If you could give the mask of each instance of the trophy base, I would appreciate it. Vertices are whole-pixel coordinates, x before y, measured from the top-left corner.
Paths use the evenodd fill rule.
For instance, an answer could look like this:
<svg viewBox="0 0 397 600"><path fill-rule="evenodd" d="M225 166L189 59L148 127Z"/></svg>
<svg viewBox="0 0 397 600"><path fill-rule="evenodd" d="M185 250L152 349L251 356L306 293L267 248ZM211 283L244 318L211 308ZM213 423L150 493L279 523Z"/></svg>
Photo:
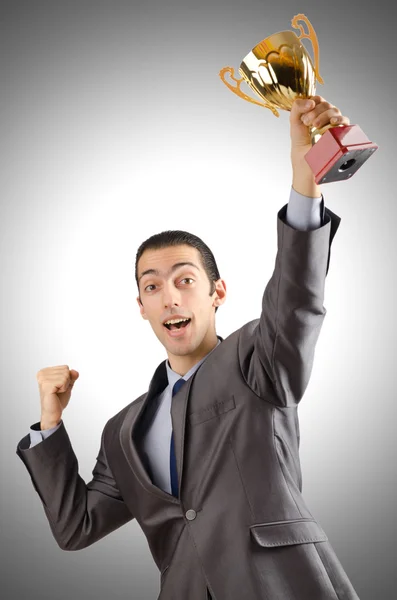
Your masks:
<svg viewBox="0 0 397 600"><path fill-rule="evenodd" d="M353 176L362 165L379 147L370 141L358 125L350 125L348 126L338 126L329 128L306 154L305 158L314 174L315 178L316 184L329 183L349 179Z"/></svg>

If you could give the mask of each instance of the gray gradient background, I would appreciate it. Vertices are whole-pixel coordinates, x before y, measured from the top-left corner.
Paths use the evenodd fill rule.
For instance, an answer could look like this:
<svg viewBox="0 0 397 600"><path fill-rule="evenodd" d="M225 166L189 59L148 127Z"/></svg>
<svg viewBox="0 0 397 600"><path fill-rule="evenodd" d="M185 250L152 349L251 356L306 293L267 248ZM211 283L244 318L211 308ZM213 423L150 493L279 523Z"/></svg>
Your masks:
<svg viewBox="0 0 397 600"><path fill-rule="evenodd" d="M69 554L58 549L25 467L15 453L17 443L40 418L36 373L41 367L67 364L81 373L63 419L78 458L81 476L89 482L105 421L145 391L156 366L165 358L165 351L138 310L133 270L136 249L147 236L168 228L184 228L202 237L212 248L228 290L227 302L217 314L217 332L224 337L260 313L262 292L272 272L276 250L276 213L288 200L291 178L288 113L276 118L271 112L238 99L217 77L221 66L238 66L245 54L260 40L276 31L291 29L292 16L303 11L313 23L320 43L320 72L326 83L316 90L362 128L381 147L350 181L321 186L327 206L343 218L333 245L331 266L326 283L325 307L328 311L317 347L311 380L299 409L304 498L324 529L361 599L396 599L396 507L397 503L395 358L396 354L396 201L394 177L396 129L395 24L388 2L300 2L159 0L146 2L12 2L2 4L0 41L1 81L1 315L1 597L5 600L155 599L159 592L159 574L136 520L83 551Z"/></svg>

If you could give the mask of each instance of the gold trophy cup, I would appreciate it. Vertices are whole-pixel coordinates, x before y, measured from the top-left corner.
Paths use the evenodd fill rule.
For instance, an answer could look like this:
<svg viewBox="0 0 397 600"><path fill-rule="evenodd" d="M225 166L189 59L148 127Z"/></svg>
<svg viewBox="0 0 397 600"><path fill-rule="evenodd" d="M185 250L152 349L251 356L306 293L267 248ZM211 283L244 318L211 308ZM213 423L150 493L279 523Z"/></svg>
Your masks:
<svg viewBox="0 0 397 600"><path fill-rule="evenodd" d="M259 42L247 55L240 64L239 71L242 79L235 79L233 67L226 66L218 74L230 90L245 100L270 109L276 117L280 117L277 108L290 111L295 98L309 98L315 94L316 82L325 83L319 73L319 49L317 37L311 23L304 14L298 14L292 20L292 26L300 31L299 37L292 31L284 31L276 33ZM306 153L305 158L313 172L317 184L349 179L374 152L379 147L370 141L358 125L329 125L322 128L309 127L313 147ZM240 88L242 82L246 82L259 98L260 102L244 93ZM314 66L309 54L300 40L308 38L312 43L314 55ZM302 21L308 26L308 33L305 33L303 26L297 22ZM224 78L228 72L235 85Z"/></svg>

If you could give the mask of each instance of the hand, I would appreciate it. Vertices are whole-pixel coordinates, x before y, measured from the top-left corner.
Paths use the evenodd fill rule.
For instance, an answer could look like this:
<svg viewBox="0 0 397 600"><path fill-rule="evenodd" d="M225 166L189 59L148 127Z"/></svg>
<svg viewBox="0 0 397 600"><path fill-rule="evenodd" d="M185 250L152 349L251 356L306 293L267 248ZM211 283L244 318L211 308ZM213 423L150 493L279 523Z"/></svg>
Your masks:
<svg viewBox="0 0 397 600"><path fill-rule="evenodd" d="M330 124L335 125L349 125L350 121L348 117L342 115L340 110L320 96L316 95L309 99L296 98L291 108L290 117L291 159L293 174L293 181L292 186L298 192L309 197L321 197L320 185L316 184L314 175L310 167L304 158L306 154L312 147L309 125L320 128ZM333 120L334 118L338 119L334 124ZM308 106L305 105L309 102Z"/></svg>
<svg viewBox="0 0 397 600"><path fill-rule="evenodd" d="M313 126L320 128L331 123L333 125L349 125L350 121L348 117L342 115L340 109L326 101L323 97L316 95L309 99L296 98L292 106L290 113L291 158L293 163L302 159L312 146L310 134L309 126ZM330 122L332 118L337 118L337 122ZM307 102L309 102L309 106L305 107Z"/></svg>
<svg viewBox="0 0 397 600"><path fill-rule="evenodd" d="M73 386L79 375L77 371L68 369L70 368L66 365L50 367L42 369L37 373L36 378L39 384L39 388L41 405L41 423L42 429L48 429L58 424L62 417L62 413L68 404L72 392Z"/></svg>

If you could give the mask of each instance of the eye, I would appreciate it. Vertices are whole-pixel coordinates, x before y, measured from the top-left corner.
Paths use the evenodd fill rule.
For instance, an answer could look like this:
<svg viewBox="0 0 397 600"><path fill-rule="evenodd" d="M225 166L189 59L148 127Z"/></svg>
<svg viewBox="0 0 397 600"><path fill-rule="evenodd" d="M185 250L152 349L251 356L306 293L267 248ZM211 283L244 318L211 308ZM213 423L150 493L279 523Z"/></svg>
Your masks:
<svg viewBox="0 0 397 600"><path fill-rule="evenodd" d="M184 278L180 281L185 281L189 280L193 282L194 282L194 279L189 277L185 278ZM154 284L151 284L147 285L144 289L144 291L147 291L147 288L155 286ZM153 290L148 290L149 292Z"/></svg>

